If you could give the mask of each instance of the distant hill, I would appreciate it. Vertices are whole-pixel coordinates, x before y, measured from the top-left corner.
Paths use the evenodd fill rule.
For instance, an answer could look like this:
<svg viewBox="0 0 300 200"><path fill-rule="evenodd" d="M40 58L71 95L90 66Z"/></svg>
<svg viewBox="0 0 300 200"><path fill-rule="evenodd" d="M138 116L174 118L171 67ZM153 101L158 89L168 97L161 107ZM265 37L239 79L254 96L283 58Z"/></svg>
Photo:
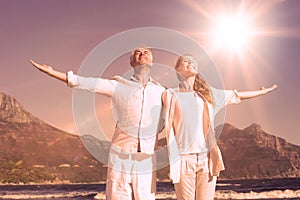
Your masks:
<svg viewBox="0 0 300 200"><path fill-rule="evenodd" d="M220 139L218 142L223 155L226 170L221 173L221 178L229 178L233 179L238 178L265 178L272 177L276 178L283 177L300 177L300 146L294 145L287 142L283 139L266 133L262 129L260 125L254 124L242 130L236 128L229 124L225 124L217 128L217 133L221 133Z"/></svg>
<svg viewBox="0 0 300 200"><path fill-rule="evenodd" d="M32 115L27 111L13 98L3 93L0 93L0 182L12 182L16 183L23 182L42 182L46 181L51 182L92 182L104 180L106 176L106 168L88 153L84 146L83 146L79 137L62 131L47 124Z"/></svg>
<svg viewBox="0 0 300 200"><path fill-rule="evenodd" d="M86 135L80 138L78 136L67 133L45 123L25 110L14 98L0 92L0 182L5 183L53 182L57 183L68 182L96 182L105 180L107 168L95 158L89 154L81 140L89 146L89 151L98 152L107 156L108 154L110 143L106 141L101 141L90 135ZM243 130L238 129L229 124L225 124L217 128L217 133L221 135L219 143L224 159L226 170L222 172L220 178L225 179L233 179L283 177L300 177L300 147L286 142L284 139L273 136L264 132L259 125L254 124ZM157 176L159 180L163 180L168 179L168 167L159 170ZM166 158L167 152L162 150L157 158ZM159 146L165 146L165 139L159 140ZM158 159L158 164L165 167L166 163L159 163L162 159Z"/></svg>

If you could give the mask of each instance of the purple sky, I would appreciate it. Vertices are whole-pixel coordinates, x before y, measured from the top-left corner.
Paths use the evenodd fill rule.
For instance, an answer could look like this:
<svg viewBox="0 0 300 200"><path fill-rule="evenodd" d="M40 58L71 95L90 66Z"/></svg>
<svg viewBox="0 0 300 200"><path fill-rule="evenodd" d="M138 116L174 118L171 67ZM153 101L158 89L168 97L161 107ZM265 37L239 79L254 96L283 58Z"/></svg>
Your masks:
<svg viewBox="0 0 300 200"><path fill-rule="evenodd" d="M74 129L72 110L72 90L62 83L44 75L32 67L29 63L29 59L55 66L56 70L65 71L72 70L76 72L86 57L99 43L115 34L134 28L147 27L161 27L176 30L191 37L205 48L209 49L209 29L214 23L217 13L233 13L243 6L243 11L252 17L252 22L263 34L255 36L248 47L249 50L240 55L230 55L223 49L214 51L209 54L221 74L226 89L249 90L259 89L262 85L268 87L275 83L280 87L270 94L227 107L226 121L242 129L254 123L260 124L266 132L283 138L292 143L300 145L299 123L300 95L298 87L300 80L300 0L240 1L221 1L125 1L69 0L28 0L24 1L14 0L1 0L0 13L0 32L1 40L0 53L1 57L0 62L1 71L0 76L0 91L14 97L29 111L46 122L69 132ZM105 75L120 74L117 69L113 69ZM175 61L168 60L169 65L173 66ZM97 99L101 101L101 95L97 95ZM129 61L126 67L129 69Z"/></svg>

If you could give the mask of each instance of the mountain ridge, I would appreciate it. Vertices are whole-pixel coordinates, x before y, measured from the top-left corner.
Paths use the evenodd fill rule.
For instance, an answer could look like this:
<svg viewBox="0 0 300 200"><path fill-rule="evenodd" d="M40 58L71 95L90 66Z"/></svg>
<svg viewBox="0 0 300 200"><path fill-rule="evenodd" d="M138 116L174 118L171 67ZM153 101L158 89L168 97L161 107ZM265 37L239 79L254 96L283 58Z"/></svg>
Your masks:
<svg viewBox="0 0 300 200"><path fill-rule="evenodd" d="M300 159L300 147L296 145L288 143L282 138L268 134L262 130L261 126L257 124L253 124L241 130L233 127L232 125L224 124L221 136L218 142L223 155L226 170L222 173L221 177L240 178L240 177L245 178L288 177L300 177L300 163L298 162Z"/></svg>
<svg viewBox="0 0 300 200"><path fill-rule="evenodd" d="M103 180L106 172L102 168L102 164L90 155L81 142L80 138L77 136L58 129L42 121L23 108L21 104L14 98L0 92L0 183L19 183L42 182L56 183L77 182L95 182Z"/></svg>
<svg viewBox="0 0 300 200"><path fill-rule="evenodd" d="M23 123L27 123L34 122L39 123L42 121L23 108L21 104L14 98L5 94L6 93L0 92L0 116L1 116L0 120L3 122L8 122Z"/></svg>

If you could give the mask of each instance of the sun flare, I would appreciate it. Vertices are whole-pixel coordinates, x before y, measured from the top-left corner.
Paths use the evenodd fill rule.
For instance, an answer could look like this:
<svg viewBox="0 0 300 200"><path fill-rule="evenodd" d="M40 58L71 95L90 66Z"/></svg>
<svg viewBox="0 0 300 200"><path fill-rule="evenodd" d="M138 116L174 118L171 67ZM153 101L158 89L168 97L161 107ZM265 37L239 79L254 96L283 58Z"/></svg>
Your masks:
<svg viewBox="0 0 300 200"><path fill-rule="evenodd" d="M214 32L215 45L218 47L224 47L231 50L239 50L243 47L249 42L251 35L253 31L251 27L247 21L241 18L225 17L227 18L223 18L217 21L216 24L216 29Z"/></svg>

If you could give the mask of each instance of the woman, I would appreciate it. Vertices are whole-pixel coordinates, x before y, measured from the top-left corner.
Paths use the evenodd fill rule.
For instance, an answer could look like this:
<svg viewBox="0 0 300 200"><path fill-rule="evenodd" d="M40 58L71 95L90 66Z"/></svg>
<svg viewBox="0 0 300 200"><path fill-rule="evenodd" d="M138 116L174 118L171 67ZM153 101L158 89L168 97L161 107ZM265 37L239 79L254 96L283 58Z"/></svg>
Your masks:
<svg viewBox="0 0 300 200"><path fill-rule="evenodd" d="M178 200L186 199L193 200L193 199L202 200L214 199L215 188L217 177L224 167L220 151L217 145L212 126L215 114L226 105L234 103L239 103L241 100L251 98L265 94L275 89L276 85L270 88L266 88L256 91L239 92L231 90L220 90L212 88L201 77L198 73L198 67L197 62L190 54L179 57L175 67L179 81L179 87L174 89L169 89L164 92L162 97L165 110L165 125L169 150L170 168L170 176L174 184L176 193Z"/></svg>

